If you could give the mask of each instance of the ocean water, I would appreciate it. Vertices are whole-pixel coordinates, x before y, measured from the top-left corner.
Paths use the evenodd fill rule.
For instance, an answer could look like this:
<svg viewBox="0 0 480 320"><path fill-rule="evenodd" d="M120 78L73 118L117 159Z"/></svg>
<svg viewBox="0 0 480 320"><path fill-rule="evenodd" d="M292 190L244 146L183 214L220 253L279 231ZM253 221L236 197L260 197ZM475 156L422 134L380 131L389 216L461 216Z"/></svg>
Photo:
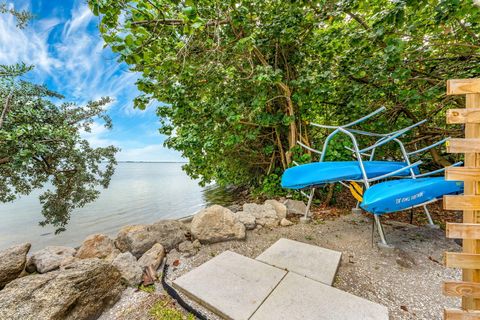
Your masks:
<svg viewBox="0 0 480 320"><path fill-rule="evenodd" d="M199 186L197 181L191 179L181 169L182 163L119 163L108 189L103 190L97 201L88 204L84 207L74 210L66 231L55 236L54 232L55 228L50 226L42 227L37 223L42 220L41 207L38 198L41 191L37 191L7 204L0 203L0 249L19 243L26 242L32 243L31 252L49 245L79 246L86 236L95 233L103 233L114 237L122 226L134 224L150 223L163 219L170 219L179 218L190 215L206 206L209 201L225 202L222 196L216 191L214 186L203 188Z"/></svg>

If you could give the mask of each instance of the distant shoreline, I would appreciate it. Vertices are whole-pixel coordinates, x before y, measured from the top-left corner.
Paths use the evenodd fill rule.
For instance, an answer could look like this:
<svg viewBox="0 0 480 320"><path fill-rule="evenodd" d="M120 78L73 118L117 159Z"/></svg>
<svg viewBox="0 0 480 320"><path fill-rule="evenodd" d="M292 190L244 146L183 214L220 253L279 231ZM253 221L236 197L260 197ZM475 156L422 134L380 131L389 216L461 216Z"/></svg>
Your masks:
<svg viewBox="0 0 480 320"><path fill-rule="evenodd" d="M187 163L189 162L172 161L117 161L117 163Z"/></svg>

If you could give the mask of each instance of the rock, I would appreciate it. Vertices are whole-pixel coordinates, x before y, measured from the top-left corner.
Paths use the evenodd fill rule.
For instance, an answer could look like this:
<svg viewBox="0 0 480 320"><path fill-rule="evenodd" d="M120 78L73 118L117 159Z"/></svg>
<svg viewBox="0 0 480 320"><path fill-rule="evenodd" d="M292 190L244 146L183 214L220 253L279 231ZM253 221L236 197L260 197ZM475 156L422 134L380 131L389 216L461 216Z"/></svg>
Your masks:
<svg viewBox="0 0 480 320"><path fill-rule="evenodd" d="M38 273L45 273L53 270L58 269L64 260L68 260L74 256L77 251L73 248L61 246L49 246L45 248L36 252L32 256L32 262L36 268Z"/></svg>
<svg viewBox="0 0 480 320"><path fill-rule="evenodd" d="M29 257L28 257L26 262L25 269L28 273L33 273L37 272L37 270L35 264L33 262L33 257L31 256Z"/></svg>
<svg viewBox="0 0 480 320"><path fill-rule="evenodd" d="M94 234L88 236L83 242L81 246L76 254L76 257L82 259L95 258L106 259L107 261L111 261L121 252L116 248L112 239L105 235L101 234Z"/></svg>
<svg viewBox="0 0 480 320"><path fill-rule="evenodd" d="M276 200L266 200L264 204L267 205L271 205L275 210L277 214L278 219L280 220L286 218L287 213L287 209L285 205L282 203Z"/></svg>
<svg viewBox="0 0 480 320"><path fill-rule="evenodd" d="M285 218L284 218L280 221L280 225L284 227L287 227L293 225L294 223L289 220Z"/></svg>
<svg viewBox="0 0 480 320"><path fill-rule="evenodd" d="M146 268L151 267L155 270L157 270L161 264L165 256L165 250L164 248L161 244L157 243L140 257L137 263L142 269L142 270Z"/></svg>
<svg viewBox="0 0 480 320"><path fill-rule="evenodd" d="M290 215L304 215L306 210L306 206L304 202L296 200L289 199L284 203L287 209L287 214Z"/></svg>
<svg viewBox="0 0 480 320"><path fill-rule="evenodd" d="M118 269L120 273L123 280L130 286L134 287L140 284L142 278L143 270L137 262L136 258L129 252L125 252L120 254L113 260L112 265Z"/></svg>
<svg viewBox="0 0 480 320"><path fill-rule="evenodd" d="M197 253L198 249L196 249L191 241L186 241L179 244L178 249L179 251L183 253L184 256L189 257L194 255Z"/></svg>
<svg viewBox="0 0 480 320"><path fill-rule="evenodd" d="M235 219L233 212L228 209L218 205L214 205L201 211L200 213L196 214L191 224L191 234L202 243L211 243L237 239L245 239L245 225Z"/></svg>
<svg viewBox="0 0 480 320"><path fill-rule="evenodd" d="M182 222L174 220L163 220L150 225L135 225L122 228L115 239L115 244L118 249L123 252L130 251L134 256L138 258L156 243L160 243L168 251L176 247L180 243L186 240L185 234L187 230L185 226Z"/></svg>
<svg viewBox="0 0 480 320"><path fill-rule="evenodd" d="M189 252L194 251L193 243L190 241L185 241L181 243L180 243L178 247L178 251L181 252Z"/></svg>
<svg viewBox="0 0 480 320"><path fill-rule="evenodd" d="M256 218L252 214L241 211L239 212L235 212L234 215L237 221L238 221L244 224L246 229L249 230L251 230L255 228L256 224Z"/></svg>
<svg viewBox="0 0 480 320"><path fill-rule="evenodd" d="M27 254L31 246L31 243L26 243L18 245L0 251L0 289L4 287L6 284L15 279L21 274L25 267L27 259Z"/></svg>
<svg viewBox="0 0 480 320"><path fill-rule="evenodd" d="M274 227L278 225L279 221L276 210L271 204L267 204L261 205L253 203L247 203L243 205L243 212L253 215L256 219L256 223L263 226L270 227Z"/></svg>
<svg viewBox="0 0 480 320"><path fill-rule="evenodd" d="M72 257L68 257L63 260L62 261L59 268L61 269L59 270L64 270L74 263L80 260L82 260L81 259L74 256L70 256Z"/></svg>
<svg viewBox="0 0 480 320"><path fill-rule="evenodd" d="M194 240L192 244L194 245L192 246L196 249L200 249L201 248L201 244L199 240L197 239L195 240Z"/></svg>
<svg viewBox="0 0 480 320"><path fill-rule="evenodd" d="M77 261L64 271L55 271L44 274L31 275L12 281L0 293L0 319L45 320L70 319L95 319L107 308L114 304L119 298L123 289L120 272L108 263L98 259L86 259Z"/></svg>
<svg viewBox="0 0 480 320"><path fill-rule="evenodd" d="M242 206L238 204L231 204L233 205L229 205L227 208L233 212L234 212L234 213L242 210Z"/></svg>

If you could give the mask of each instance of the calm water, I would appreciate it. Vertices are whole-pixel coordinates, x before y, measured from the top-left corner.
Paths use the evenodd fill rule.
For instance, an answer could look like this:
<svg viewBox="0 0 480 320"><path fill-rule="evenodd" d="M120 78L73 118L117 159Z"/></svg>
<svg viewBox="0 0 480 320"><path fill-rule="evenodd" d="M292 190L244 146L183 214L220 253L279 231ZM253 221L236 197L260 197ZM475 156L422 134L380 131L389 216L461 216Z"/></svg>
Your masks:
<svg viewBox="0 0 480 320"><path fill-rule="evenodd" d="M103 233L114 236L123 225L148 223L167 218L179 218L192 214L205 206L207 202L229 202L213 187L201 188L196 181L191 179L181 170L182 163L119 163L109 188L103 191L98 200L74 211L66 231L54 236L54 227L39 227L38 222L42 220L40 204L38 198L40 191L7 204L0 204L0 249L16 243L31 242L34 250L40 249L48 245L57 245L78 246L87 235L95 233Z"/></svg>

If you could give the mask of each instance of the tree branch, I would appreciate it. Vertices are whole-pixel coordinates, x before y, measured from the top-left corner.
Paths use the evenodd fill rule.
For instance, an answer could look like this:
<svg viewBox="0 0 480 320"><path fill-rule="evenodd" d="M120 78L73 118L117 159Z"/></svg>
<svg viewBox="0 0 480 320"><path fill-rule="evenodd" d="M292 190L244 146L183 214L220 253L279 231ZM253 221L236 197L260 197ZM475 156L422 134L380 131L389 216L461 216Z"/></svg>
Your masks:
<svg viewBox="0 0 480 320"><path fill-rule="evenodd" d="M364 29L368 30L369 32L370 28L370 27L362 18L355 14L350 11L345 11L347 14L348 15L364 27Z"/></svg>
<svg viewBox="0 0 480 320"><path fill-rule="evenodd" d="M0 117L0 130L3 126L3 123L6 116L9 111L10 107L10 99L12 98L13 94L13 89L9 94L6 99L2 113Z"/></svg>
<svg viewBox="0 0 480 320"><path fill-rule="evenodd" d="M132 25L141 25L158 24L170 26L182 26L186 24L184 20L180 19L155 19L153 20L146 20L134 21L133 20ZM221 20L213 19L215 20L210 20L205 23L205 26L223 25L228 23L228 20L225 19Z"/></svg>

